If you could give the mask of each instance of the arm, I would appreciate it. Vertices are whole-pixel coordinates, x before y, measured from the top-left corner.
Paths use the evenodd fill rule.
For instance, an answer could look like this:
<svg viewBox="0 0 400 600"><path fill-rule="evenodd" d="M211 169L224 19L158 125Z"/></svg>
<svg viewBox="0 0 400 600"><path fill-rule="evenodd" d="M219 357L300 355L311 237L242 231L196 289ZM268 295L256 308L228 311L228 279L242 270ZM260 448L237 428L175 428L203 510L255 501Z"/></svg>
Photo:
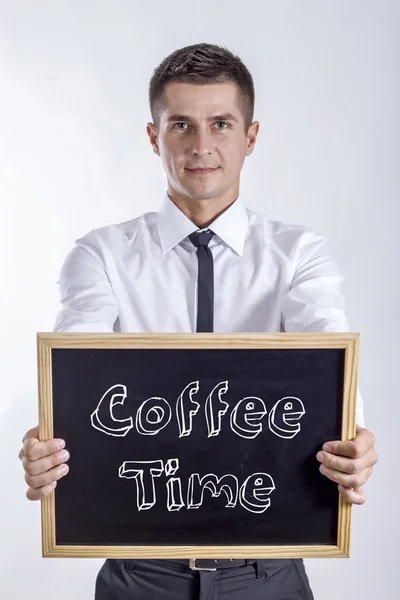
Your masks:
<svg viewBox="0 0 400 600"><path fill-rule="evenodd" d="M331 252L326 238L307 229L297 251L297 262L291 286L284 298L282 305L282 324L285 331L294 332L351 332L345 313L345 304L342 292L342 285L344 278L336 261ZM360 391L357 387L356 421L361 427L365 426L364 420L363 399Z"/></svg>
<svg viewBox="0 0 400 600"><path fill-rule="evenodd" d="M285 331L304 332L349 332L350 328L345 315L344 299L341 288L344 278L336 261L330 251L326 238L306 229L302 240L297 249L297 261L291 285L283 300L282 309L282 323ZM372 433L364 428L363 398L357 388L357 409L356 416L357 428L356 439L347 442L335 441L325 443L322 451L317 454L317 459L321 462L320 471L326 476L339 484L338 488L341 494L348 502L362 504L366 501L363 486L370 476L378 458L374 448L375 439Z"/></svg>
<svg viewBox="0 0 400 600"><path fill-rule="evenodd" d="M118 316L118 306L101 259L95 247L90 241L90 234L77 242L66 258L62 266L59 281L60 295L62 310L57 314L54 332L113 332L113 326ZM66 462L69 458L69 454L65 447L65 441L60 439L52 439L45 441L39 441L39 427L35 426L25 434L22 441L23 446L19 454L25 473L25 480L28 485L26 496L29 500L39 500L49 495L54 489L58 481L68 473L69 468Z"/></svg>
<svg viewBox="0 0 400 600"><path fill-rule="evenodd" d="M94 244L90 242L90 234L79 240L67 256L62 266L58 283L60 292L60 298L62 309L57 313L54 332L113 332L113 327L118 315L118 305L114 295L101 258Z"/></svg>

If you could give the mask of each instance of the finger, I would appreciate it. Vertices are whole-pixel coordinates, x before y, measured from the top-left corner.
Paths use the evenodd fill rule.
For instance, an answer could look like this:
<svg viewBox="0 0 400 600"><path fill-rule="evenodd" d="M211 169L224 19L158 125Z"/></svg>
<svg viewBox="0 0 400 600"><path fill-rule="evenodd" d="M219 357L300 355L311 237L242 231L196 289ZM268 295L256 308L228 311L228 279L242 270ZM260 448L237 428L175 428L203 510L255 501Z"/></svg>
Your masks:
<svg viewBox="0 0 400 600"><path fill-rule="evenodd" d="M356 436L353 440L345 441L331 441L324 444L322 450L338 455L345 456L352 458L358 458L362 456L370 449L374 447L375 439L374 435L368 430L357 426L357 432Z"/></svg>
<svg viewBox="0 0 400 600"><path fill-rule="evenodd" d="M29 473L25 473L25 480L30 488L38 489L44 486L47 486L60 479L66 475L69 471L69 467L67 464L63 464L56 467L38 475L30 475Z"/></svg>
<svg viewBox="0 0 400 600"><path fill-rule="evenodd" d="M324 475L329 479L337 483L349 488L358 488L365 484L372 472L373 468L369 467L356 474L346 474L335 470L325 466L326 465L321 464L319 468L320 472Z"/></svg>
<svg viewBox="0 0 400 600"><path fill-rule="evenodd" d="M360 457L362 455L359 451L358 445L357 447L354 440L348 441L331 441L323 445L322 450L339 456L343 456L355 459Z"/></svg>
<svg viewBox="0 0 400 600"><path fill-rule="evenodd" d="M366 502L366 496L365 491L363 487L352 489L339 485L338 488L341 496L348 502L352 504L361 505Z"/></svg>
<svg viewBox="0 0 400 600"><path fill-rule="evenodd" d="M25 455L22 459L22 462L24 469L28 475L35 476L47 472L54 467L66 462L70 457L69 452L64 449L60 451L43 458L39 459L35 461L29 461Z"/></svg>
<svg viewBox="0 0 400 600"><path fill-rule="evenodd" d="M45 486L42 487L37 489L33 488L28 488L27 493L26 491L26 496L28 499L33 501L42 499L49 495L55 488L57 484L57 482L53 482L53 484Z"/></svg>
<svg viewBox="0 0 400 600"><path fill-rule="evenodd" d="M367 453L360 458L349 458L340 456L322 451L318 452L316 456L317 460L326 466L335 470L350 474L355 474L367 468L375 465L378 459L376 452L371 448Z"/></svg>
<svg viewBox="0 0 400 600"><path fill-rule="evenodd" d="M34 461L46 456L48 456L62 449L65 445L65 441L60 439L54 438L50 440L44 441L40 441L36 438L29 438L29 437L25 440L23 448L25 457L30 461Z"/></svg>

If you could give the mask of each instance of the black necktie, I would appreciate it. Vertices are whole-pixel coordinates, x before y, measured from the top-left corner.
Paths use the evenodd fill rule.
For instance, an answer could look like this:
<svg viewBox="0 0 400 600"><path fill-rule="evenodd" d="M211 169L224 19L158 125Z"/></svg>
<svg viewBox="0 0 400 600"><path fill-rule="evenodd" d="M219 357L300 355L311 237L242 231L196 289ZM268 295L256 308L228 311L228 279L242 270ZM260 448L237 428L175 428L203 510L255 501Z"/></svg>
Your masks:
<svg viewBox="0 0 400 600"><path fill-rule="evenodd" d="M197 332L213 332L214 310L214 269L212 251L207 247L214 233L209 230L203 232L194 232L188 236L190 240L197 249L198 263L198 291L197 328Z"/></svg>

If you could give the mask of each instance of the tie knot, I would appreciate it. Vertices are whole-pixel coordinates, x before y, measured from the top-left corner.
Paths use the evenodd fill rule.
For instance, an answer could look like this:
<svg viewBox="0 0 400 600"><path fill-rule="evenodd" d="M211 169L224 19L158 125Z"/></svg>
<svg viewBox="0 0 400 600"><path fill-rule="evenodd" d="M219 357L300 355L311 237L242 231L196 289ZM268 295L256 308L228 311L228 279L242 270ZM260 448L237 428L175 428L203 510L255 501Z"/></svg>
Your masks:
<svg viewBox="0 0 400 600"><path fill-rule="evenodd" d="M215 233L210 230L206 230L206 231L199 232L197 231L189 235L188 237L195 247L204 246L208 246L209 243L214 234Z"/></svg>

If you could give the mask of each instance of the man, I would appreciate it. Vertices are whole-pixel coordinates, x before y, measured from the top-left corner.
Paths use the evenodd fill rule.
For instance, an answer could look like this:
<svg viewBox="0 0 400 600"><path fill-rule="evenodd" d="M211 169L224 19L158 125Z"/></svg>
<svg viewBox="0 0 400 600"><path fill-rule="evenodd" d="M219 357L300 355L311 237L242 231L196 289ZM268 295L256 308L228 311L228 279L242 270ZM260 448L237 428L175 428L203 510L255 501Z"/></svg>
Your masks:
<svg viewBox="0 0 400 600"><path fill-rule="evenodd" d="M324 237L304 227L284 225L245 208L239 195L240 174L245 157L253 152L260 124L253 121L254 89L252 77L239 58L223 47L202 43L177 50L165 59L152 75L149 97L153 122L146 127L154 153L161 157L169 186L160 211L147 213L127 222L94 230L78 240L63 264L59 282L63 309L57 315L55 331L108 332L187 332L204 331L227 332L276 331L349 332L340 285L343 278ZM99 600L212 598L290 600L313 598L302 559L198 561L191 569L188 560L107 560L97 577L95 598ZM358 393L356 438L351 442L329 441L318 455L321 473L338 484L341 495L350 503L363 504L365 500L364 486L377 461L373 434L364 428L362 398ZM61 440L38 441L38 427L25 434L20 455L26 474L28 500L36 500L47 496L68 471L68 454Z"/></svg>

